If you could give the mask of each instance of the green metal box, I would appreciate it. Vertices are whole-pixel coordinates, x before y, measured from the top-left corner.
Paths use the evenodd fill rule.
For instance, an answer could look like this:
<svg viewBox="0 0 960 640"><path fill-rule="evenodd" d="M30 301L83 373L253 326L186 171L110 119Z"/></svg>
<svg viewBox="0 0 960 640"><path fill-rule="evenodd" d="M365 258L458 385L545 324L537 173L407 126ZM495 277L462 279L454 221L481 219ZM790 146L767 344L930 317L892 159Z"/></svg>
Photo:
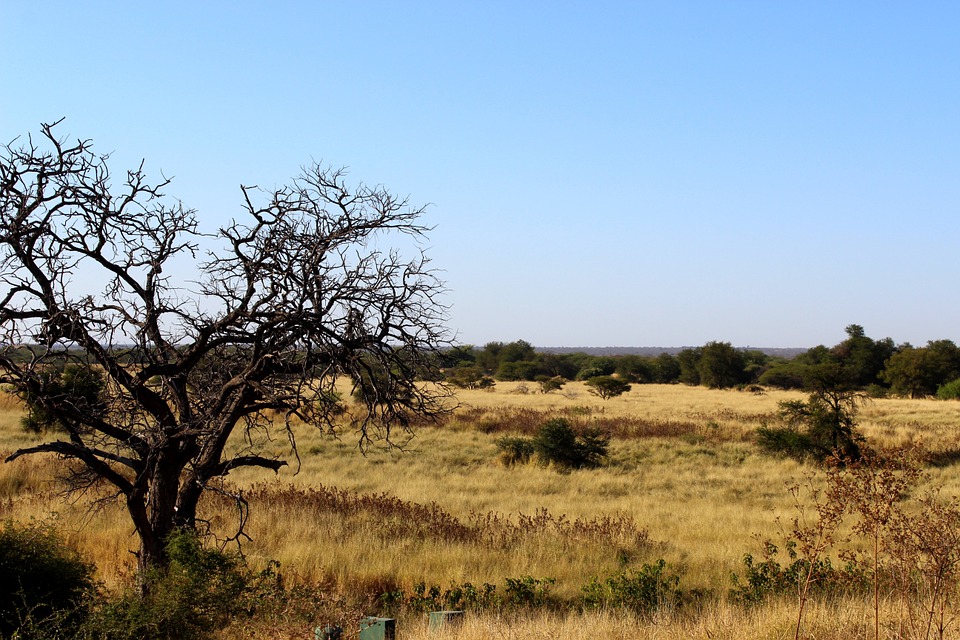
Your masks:
<svg viewBox="0 0 960 640"><path fill-rule="evenodd" d="M429 627L432 629L438 629L445 626L456 626L462 623L464 615L464 611L435 611L429 613Z"/></svg>
<svg viewBox="0 0 960 640"><path fill-rule="evenodd" d="M368 617L361 620L360 625L360 629L359 640L395 640L396 632L396 623L395 619L374 617Z"/></svg>

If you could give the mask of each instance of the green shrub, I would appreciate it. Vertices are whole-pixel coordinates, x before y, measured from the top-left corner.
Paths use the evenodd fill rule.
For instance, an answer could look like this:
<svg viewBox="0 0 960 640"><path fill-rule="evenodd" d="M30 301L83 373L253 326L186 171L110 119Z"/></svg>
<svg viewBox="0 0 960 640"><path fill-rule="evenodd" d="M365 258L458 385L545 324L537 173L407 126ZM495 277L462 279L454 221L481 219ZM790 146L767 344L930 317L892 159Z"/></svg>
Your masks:
<svg viewBox="0 0 960 640"><path fill-rule="evenodd" d="M220 551L204 548L194 532L182 531L171 535L167 546L170 562L169 568L146 575L146 594L131 591L103 604L89 620L85 630L86 637L107 640L199 640L211 637L214 632L226 626L230 619L247 609L246 591L253 578L238 559Z"/></svg>
<svg viewBox="0 0 960 640"><path fill-rule="evenodd" d="M550 604L550 589L555 582L554 578L536 578L529 575L514 579L506 577L505 582L503 604L508 607L527 608L541 608Z"/></svg>
<svg viewBox="0 0 960 640"><path fill-rule="evenodd" d="M588 608L606 608L627 609L641 615L648 615L662 608L675 608L682 603L682 593L679 588L680 576L666 572L666 562L660 558L655 564L643 564L640 570L624 570L601 581L596 578L582 588L583 605Z"/></svg>
<svg viewBox="0 0 960 640"><path fill-rule="evenodd" d="M757 443L768 452L791 456L801 460L809 457L822 461L834 456L845 461L856 461L860 459L863 437L857 428L856 420L858 405L865 400L863 394L838 388L824 388L811 393L807 401L796 400L780 401L778 415L784 426L777 428L762 426L757 430Z"/></svg>
<svg viewBox="0 0 960 640"><path fill-rule="evenodd" d="M608 453L609 437L598 429L594 428L582 429L578 436L578 449L579 457L578 461L580 467L595 467L599 466L606 460Z"/></svg>
<svg viewBox="0 0 960 640"><path fill-rule="evenodd" d="M80 623L85 613L85 602L93 590L93 566L83 561L76 552L65 544L59 534L51 526L40 524L18 525L8 521L0 529L0 637L49 637L69 635L69 631Z"/></svg>
<svg viewBox="0 0 960 640"><path fill-rule="evenodd" d="M485 582L482 586L476 586L469 582L461 583L454 583L444 592L443 599L444 608L450 610L484 610L494 605L496 601L496 586Z"/></svg>
<svg viewBox="0 0 960 640"><path fill-rule="evenodd" d="M533 447L539 459L544 463L552 463L565 468L598 467L607 456L609 439L598 430L586 430L578 434L567 419L557 418L545 423L540 427L532 442Z"/></svg>
<svg viewBox="0 0 960 640"><path fill-rule="evenodd" d="M379 601L387 606L387 610L397 613L402 609L408 612L424 613L441 610L468 610L481 611L500 604L496 586L488 583L478 587L469 582L452 584L449 588L444 590L438 585L427 586L423 581L414 585L412 594L407 596L399 589L382 597ZM529 578L534 583L528 588L533 589L542 581ZM520 585L526 578L522 578L516 582ZM535 595L528 599L537 600ZM508 586L512 580L507 579ZM544 590L543 601L546 596Z"/></svg>
<svg viewBox="0 0 960 640"><path fill-rule="evenodd" d="M799 558L795 549L796 543L790 540L786 547L788 562L783 564L778 560L779 548L770 542L766 542L762 560L758 561L749 553L743 557L743 577L735 573L731 575L732 587L730 591L731 599L742 604L758 604L773 596L791 595L795 597L802 584L808 580L812 592L824 595L839 595L851 592L865 592L869 586L862 570L850 564L842 568L835 568L829 558L817 559L811 564L810 560Z"/></svg>
<svg viewBox="0 0 960 640"><path fill-rule="evenodd" d="M495 384L495 380L491 377L485 374L482 368L475 366L462 366L445 370L444 375L447 382L455 387L467 389L485 389L492 388Z"/></svg>
<svg viewBox="0 0 960 640"><path fill-rule="evenodd" d="M533 448L543 463L553 462L562 466L574 466L578 456L577 449L577 436L569 421L559 418L545 422L538 430L533 440Z"/></svg>
<svg viewBox="0 0 960 640"><path fill-rule="evenodd" d="M815 447L807 435L789 427L770 427L764 426L757 429L756 438L757 444L768 453L789 457L800 460L809 456Z"/></svg>
<svg viewBox="0 0 960 640"><path fill-rule="evenodd" d="M875 383L867 386L864 391L865 395L870 398L876 399L887 398L890 394L890 389Z"/></svg>
<svg viewBox="0 0 960 640"><path fill-rule="evenodd" d="M488 583L478 586L469 582L459 583L453 582L449 588L443 589L438 585L429 586L422 582L415 585L409 595L400 587L383 593L377 598L380 614L397 615L404 613L421 613L440 610L463 610L480 611L505 608L537 608L551 605L550 589L556 580L549 578L534 578L530 576L523 576L519 578L506 578L503 589L499 591L497 586Z"/></svg>
<svg viewBox="0 0 960 640"><path fill-rule="evenodd" d="M545 375L537 376L535 381L539 383L542 393L548 393L561 390L566 383L566 379L560 376L555 376L551 377Z"/></svg>
<svg viewBox="0 0 960 640"><path fill-rule="evenodd" d="M533 441L529 438L505 436L496 440L495 444L498 448L500 452L500 458L503 463L509 466L517 464L523 464L528 463L534 452L534 446Z"/></svg>
<svg viewBox="0 0 960 640"><path fill-rule="evenodd" d="M939 386L936 393L937 398L944 400L956 400L960 399L960 379L956 379Z"/></svg>
<svg viewBox="0 0 960 640"><path fill-rule="evenodd" d="M406 601L406 606L413 611L422 613L439 610L443 608L442 601L442 595L440 587L436 585L431 586L428 590L425 583L421 582L414 586L414 594Z"/></svg>

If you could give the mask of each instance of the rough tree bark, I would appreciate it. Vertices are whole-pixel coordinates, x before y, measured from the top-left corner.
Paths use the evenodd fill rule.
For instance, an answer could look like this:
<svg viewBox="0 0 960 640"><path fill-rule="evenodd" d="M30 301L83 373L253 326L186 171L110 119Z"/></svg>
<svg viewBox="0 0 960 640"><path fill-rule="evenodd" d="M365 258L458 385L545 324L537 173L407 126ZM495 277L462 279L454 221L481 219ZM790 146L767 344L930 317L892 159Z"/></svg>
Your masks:
<svg viewBox="0 0 960 640"><path fill-rule="evenodd" d="M344 171L310 165L287 187L268 192L242 186L242 218L209 235L201 232L194 212L162 194L170 180L150 184L142 166L127 172L121 186L113 187L106 157L94 154L89 140L68 144L55 135L57 123L42 126L42 135L3 147L0 172L0 383L42 404L64 428L38 444L12 453L7 461L29 454L52 453L72 461L76 482L106 484L122 497L140 540L139 568L165 565L164 540L175 528L196 526L199 499L233 469L250 466L278 470L288 462L263 453L258 444L279 431L289 437L294 457L293 419L333 432L343 420L337 381L351 380L360 403L349 410L362 447L378 437L394 443L397 432L408 433L414 416L438 417L446 410L444 389L419 383L445 343L443 289L420 249L411 261L379 246L397 234L420 240L428 230L419 221L424 210L377 187L347 185ZM66 393L50 393L50 371L70 364L98 369L107 380L99 412ZM194 270L181 284L172 277L188 260ZM217 246L202 257L201 246Z"/></svg>

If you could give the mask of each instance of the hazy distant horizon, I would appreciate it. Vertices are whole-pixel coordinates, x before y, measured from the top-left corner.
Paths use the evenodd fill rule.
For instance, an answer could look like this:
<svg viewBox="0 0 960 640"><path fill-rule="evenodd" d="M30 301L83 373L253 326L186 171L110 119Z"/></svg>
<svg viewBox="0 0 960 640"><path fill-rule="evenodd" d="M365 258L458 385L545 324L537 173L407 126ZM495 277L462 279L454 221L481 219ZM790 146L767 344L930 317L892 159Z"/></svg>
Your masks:
<svg viewBox="0 0 960 640"><path fill-rule="evenodd" d="M590 347L586 346L572 347L543 347L534 345L534 349L538 352L549 353L575 353L580 352L592 355L637 355L654 356L664 352L674 355L685 349L696 348L704 345L692 345L669 347L627 347L623 346L603 347ZM809 350L809 347L799 348L765 347L732 345L738 349L761 351L769 355L774 355L784 357L792 357Z"/></svg>

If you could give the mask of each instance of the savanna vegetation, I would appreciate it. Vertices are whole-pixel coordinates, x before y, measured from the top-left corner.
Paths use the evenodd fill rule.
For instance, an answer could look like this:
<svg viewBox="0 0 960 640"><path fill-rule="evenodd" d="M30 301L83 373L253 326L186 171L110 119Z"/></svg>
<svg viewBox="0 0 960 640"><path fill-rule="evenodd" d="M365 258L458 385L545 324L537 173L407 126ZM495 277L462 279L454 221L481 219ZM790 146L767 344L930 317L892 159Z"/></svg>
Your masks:
<svg viewBox="0 0 960 640"><path fill-rule="evenodd" d="M593 378L614 378L624 384L681 383L721 389L758 385L782 389L804 389L823 384L824 377L829 374L831 384L864 391L873 396L893 395L917 398L937 395L942 398L958 398L956 389L960 382L960 349L950 340L933 340L923 347L895 343L891 338L875 339L868 337L860 324L846 327L847 338L832 347L819 345L791 357L772 356L760 350L739 349L727 342L710 342L700 347L679 349L650 356L636 355L599 356L581 352L559 353L537 350L524 339L509 343L491 342L480 348L468 345L446 350L443 362L446 378L453 385L462 388L489 387L499 381L526 381L543 383L552 380L589 380Z"/></svg>
<svg viewBox="0 0 960 640"><path fill-rule="evenodd" d="M364 613L398 616L404 638L432 635L423 616L428 609L461 608L469 613L457 637L567 635L585 637L794 637L799 619L802 637L914 637L952 637L960 543L955 497L960 491L960 404L929 399L874 398L857 404L854 428L869 459L843 465L768 451L758 442L758 430L788 427L784 409L811 402L809 391L721 390L689 385L640 385L606 401L591 393L584 382L572 381L561 392L545 393L523 382L499 382L495 388L459 391L459 408L444 425L422 425L404 451L378 447L361 454L353 442L295 424L301 453L299 471L282 469L277 477L250 469L233 475L225 495L210 492L200 504L201 520L217 530L244 516L248 538L218 545L210 538L176 541L175 566L146 603L132 594L137 542L121 503L106 492L93 514L84 502L64 500L55 477L64 465L52 457L21 458L0 467L0 515L10 526L51 530L91 568L100 596L85 601L88 618L117 637L179 637L185 619L196 620L195 603L205 603L196 636L307 637L314 626L336 622L350 630ZM583 434L601 434L602 455L581 466L547 458L543 443L522 460L507 460L502 442L506 438L584 446ZM21 401L5 395L0 447L7 452L28 445L39 437L19 424L27 413ZM231 495L242 491L252 509L240 514ZM279 440L271 446L282 456L290 445Z"/></svg>
<svg viewBox="0 0 960 640"><path fill-rule="evenodd" d="M429 231L417 221L423 211L379 187L349 186L344 171L310 166L287 186L269 192L243 186L241 216L215 232L201 231L196 213L162 194L170 180L151 183L140 166L114 187L107 160L83 140L68 145L46 124L38 137L4 147L0 175L0 452L0 635L19 638L119 638L304 637L317 625L355 630L363 615L397 616L407 637L427 636L426 611L461 608L469 613L459 636L944 638L954 634L960 559L958 403L960 355L946 339L918 348L870 338L855 324L835 347L819 346L787 361L719 342L650 357L542 353L523 341L450 347L443 331L442 284L417 248L409 261L389 245L398 236L408 247ZM172 277L171 266L191 260L198 275L187 284Z"/></svg>

